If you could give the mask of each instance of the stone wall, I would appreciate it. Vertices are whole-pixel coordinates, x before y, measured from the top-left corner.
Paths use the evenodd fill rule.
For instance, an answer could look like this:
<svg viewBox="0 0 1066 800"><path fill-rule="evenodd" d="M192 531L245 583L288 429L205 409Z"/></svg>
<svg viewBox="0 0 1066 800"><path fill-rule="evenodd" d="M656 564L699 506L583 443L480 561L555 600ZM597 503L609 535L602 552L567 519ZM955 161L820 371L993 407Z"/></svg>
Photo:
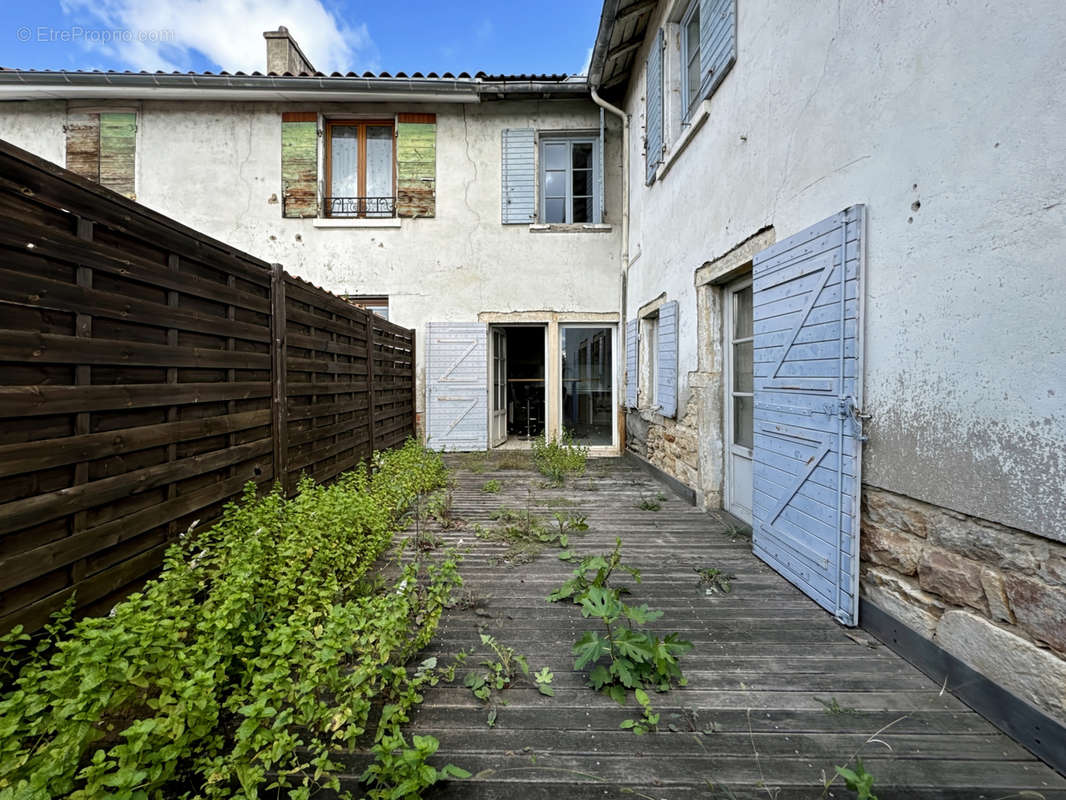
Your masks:
<svg viewBox="0 0 1066 800"><path fill-rule="evenodd" d="M1066 723L1066 546L1018 530L864 485L861 536L861 592L869 601L989 678L1058 720Z"/></svg>
<svg viewBox="0 0 1066 800"><path fill-rule="evenodd" d="M699 436L697 424L698 410L698 393L692 392L680 416L675 420L650 411L629 412L626 416L627 433L625 447L691 488L699 487L698 446Z"/></svg>

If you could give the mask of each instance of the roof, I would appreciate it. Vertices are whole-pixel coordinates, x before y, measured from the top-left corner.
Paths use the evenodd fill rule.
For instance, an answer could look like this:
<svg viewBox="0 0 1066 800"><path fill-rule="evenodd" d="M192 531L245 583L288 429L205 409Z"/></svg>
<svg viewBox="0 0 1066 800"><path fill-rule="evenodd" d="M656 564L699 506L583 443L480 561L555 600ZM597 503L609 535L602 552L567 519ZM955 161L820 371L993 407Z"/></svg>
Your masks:
<svg viewBox="0 0 1066 800"><path fill-rule="evenodd" d="M407 72L322 73L281 74L254 72L188 72L92 70L28 70L0 68L0 100L125 98L130 99L200 99L285 101L309 99L324 100L441 100L446 98L456 102L476 102L495 99L533 97L540 98L589 96L589 88L585 76L558 74L514 74Z"/></svg>
<svg viewBox="0 0 1066 800"><path fill-rule="evenodd" d="M605 95L618 100L624 93L633 69L635 58L643 42L652 16L658 4L658 0L605 0L589 69L588 83Z"/></svg>

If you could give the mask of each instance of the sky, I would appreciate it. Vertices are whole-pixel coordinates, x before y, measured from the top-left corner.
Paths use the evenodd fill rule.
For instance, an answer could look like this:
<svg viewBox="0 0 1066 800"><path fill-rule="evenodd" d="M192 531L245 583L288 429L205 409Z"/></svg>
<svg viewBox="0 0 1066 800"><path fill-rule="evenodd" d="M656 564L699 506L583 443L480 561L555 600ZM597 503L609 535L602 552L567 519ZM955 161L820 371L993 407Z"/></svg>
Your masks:
<svg viewBox="0 0 1066 800"><path fill-rule="evenodd" d="M391 72L583 73L587 66L601 11L601 0L542 0L524 5L504 0L490 5L469 0L438 1L410 0L402 6L390 0L81 0L0 0L0 67L30 69L74 69L246 71L265 70L265 43L261 32L285 25L316 68L322 71Z"/></svg>

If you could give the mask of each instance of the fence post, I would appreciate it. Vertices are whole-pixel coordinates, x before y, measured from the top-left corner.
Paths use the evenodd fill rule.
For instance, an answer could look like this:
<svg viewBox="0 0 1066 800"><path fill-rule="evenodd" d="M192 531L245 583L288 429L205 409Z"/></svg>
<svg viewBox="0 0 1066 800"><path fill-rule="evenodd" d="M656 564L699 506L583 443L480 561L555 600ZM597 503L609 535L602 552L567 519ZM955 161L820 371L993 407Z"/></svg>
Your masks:
<svg viewBox="0 0 1066 800"><path fill-rule="evenodd" d="M419 439L417 409L417 400L418 396L417 387L417 367L416 328L411 328L411 348L410 352L411 370L411 400L412 404L411 413L411 429L410 438Z"/></svg>
<svg viewBox="0 0 1066 800"><path fill-rule="evenodd" d="M371 456L376 448L375 394L374 359L374 314L368 310L367 315L367 364L368 398L369 407L368 412L369 445Z"/></svg>
<svg viewBox="0 0 1066 800"><path fill-rule="evenodd" d="M273 263L271 273L270 296L271 308L270 317L271 339L271 394L273 465L275 481L280 483L285 496L290 495L288 464L286 333L287 325L285 291L285 274L281 264Z"/></svg>

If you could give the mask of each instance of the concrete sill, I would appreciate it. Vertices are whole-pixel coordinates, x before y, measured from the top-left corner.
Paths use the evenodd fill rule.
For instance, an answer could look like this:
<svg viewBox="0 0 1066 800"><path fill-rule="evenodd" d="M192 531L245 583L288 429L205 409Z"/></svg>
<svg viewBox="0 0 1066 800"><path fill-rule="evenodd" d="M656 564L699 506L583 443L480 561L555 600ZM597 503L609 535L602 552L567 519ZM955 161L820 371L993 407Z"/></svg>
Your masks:
<svg viewBox="0 0 1066 800"><path fill-rule="evenodd" d="M609 233L613 230L613 226L609 224L532 224L528 227L531 233Z"/></svg>
<svg viewBox="0 0 1066 800"><path fill-rule="evenodd" d="M702 100L699 108L692 116L680 135L670 146L669 150L665 153L663 162L659 167L656 173L656 181L662 180L670 170L674 163L696 133L706 121L709 115L710 100Z"/></svg>
<svg viewBox="0 0 1066 800"><path fill-rule="evenodd" d="M401 228L401 218L314 218L312 227L319 228Z"/></svg>

